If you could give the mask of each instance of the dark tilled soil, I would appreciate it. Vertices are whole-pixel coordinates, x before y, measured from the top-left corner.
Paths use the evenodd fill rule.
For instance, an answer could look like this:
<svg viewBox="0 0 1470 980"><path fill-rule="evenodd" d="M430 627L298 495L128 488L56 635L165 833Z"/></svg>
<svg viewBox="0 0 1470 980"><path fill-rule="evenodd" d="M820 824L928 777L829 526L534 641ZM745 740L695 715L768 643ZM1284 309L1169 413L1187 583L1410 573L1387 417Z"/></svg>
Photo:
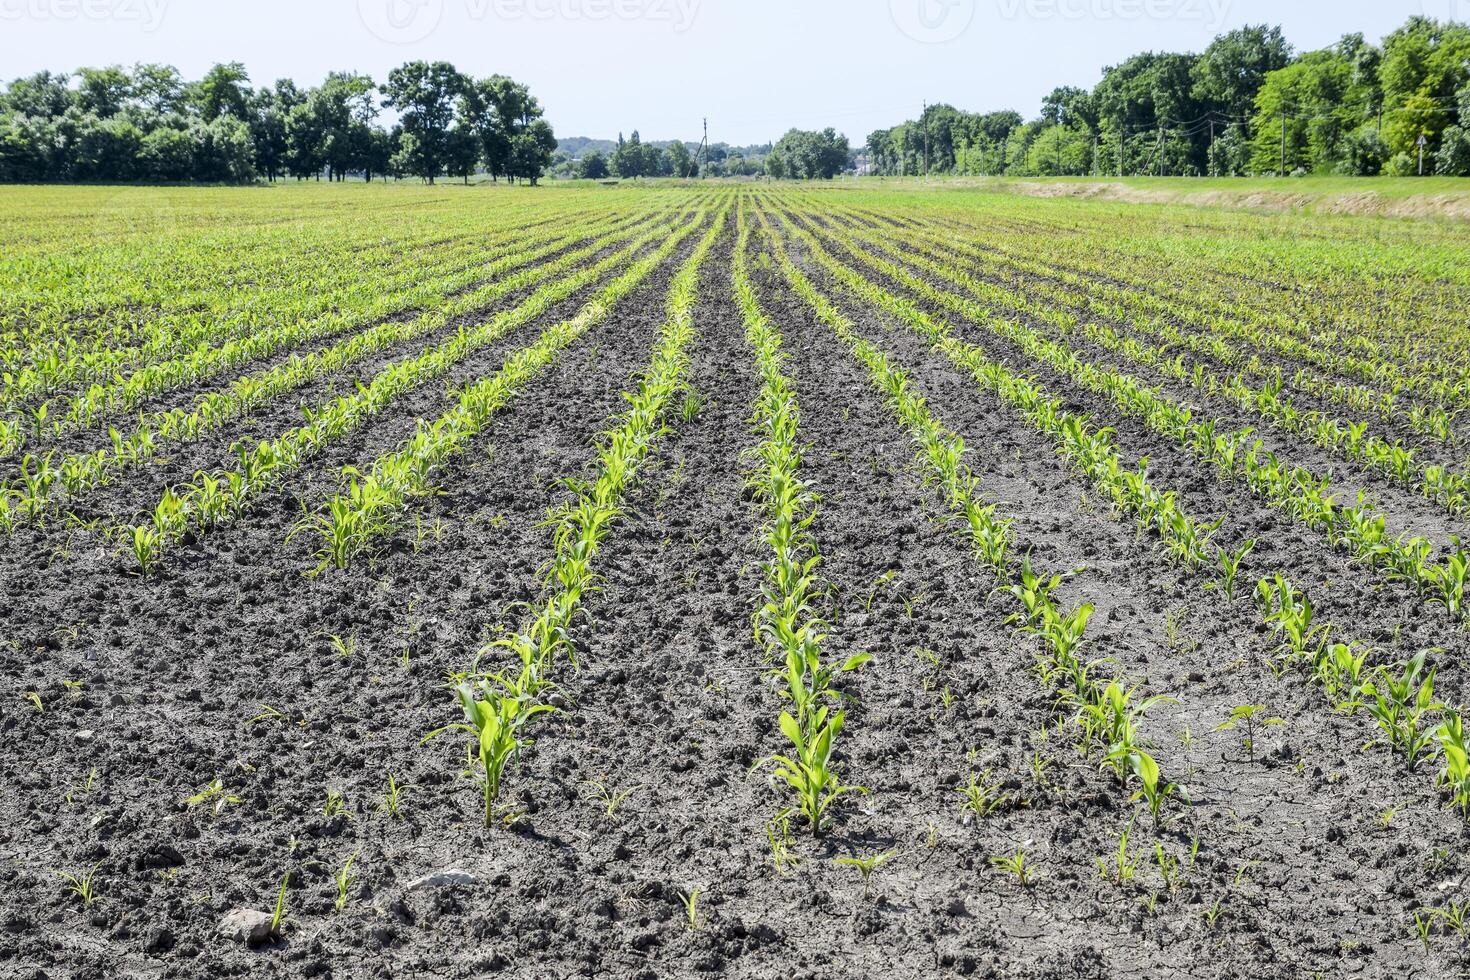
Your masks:
<svg viewBox="0 0 1470 980"><path fill-rule="evenodd" d="M870 791L847 799L823 838L792 824L789 862L773 860L771 819L787 801L761 761L785 747L774 721L782 705L751 632L767 558L748 484L758 377L729 284L729 233L703 271L688 391L596 561L603 578L575 632L579 666L560 665L558 711L539 726L506 791L519 820L486 830L458 736L419 742L458 713L443 679L520 618L552 546L543 518L595 464L595 442L650 356L670 279L694 238L507 408L440 476L440 489L372 561L317 577L308 540L283 541L300 508L335 493L341 465L366 465L448 404L442 385L428 386L325 455L241 521L172 556L156 580L131 579L108 545L79 530L27 530L0 544L4 762L0 764L0 975L23 977L932 977L1439 977L1465 969L1447 938L1427 958L1412 930L1413 910L1445 904L1465 874L1463 823L1441 806L1428 773L1405 773L1359 717L1337 717L1315 689L1266 669L1267 639L1247 598L1232 603L1172 568L1062 465L1049 443L905 329L867 311L809 267L863 336L886 349L969 447L968 462L1039 569L1075 570L1060 595L1096 604L1089 649L1100 670L1176 700L1153 705L1142 723L1166 772L1193 801L1157 826L1076 741L1034 669L1034 640L1006 621L1015 606L954 534L905 434L857 360L774 274L757 273L763 304L784 335L800 402L805 474L823 497L814 524L829 658L867 651L875 659L841 685L853 698L838 754L844 779ZM1196 477L1169 447L1120 422L1118 444L1157 459L1156 476L1194 510L1278 543L1259 559L1315 586L1326 614L1416 644L1464 645L1397 586L1373 593L1367 574L1234 489ZM280 938L251 949L216 933L230 909L271 911L284 878L287 922ZM1262 731L1248 755L1236 731L1214 731L1236 704L1259 703L1289 723ZM960 807L971 774L1004 798L980 818ZM1021 849L1036 875L1027 888L992 863ZM86 908L58 874L93 871L96 899ZM1131 879L1100 872L1127 829ZM467 884L410 889L416 878L455 869ZM1171 889L1159 871L1154 846L1187 866ZM504 346L466 363L458 382L494 369ZM867 886L844 858L885 856ZM518 344L568 311L561 309L505 342ZM403 791L396 815L383 808L390 777ZM353 858L342 910L334 877ZM1108 416L1077 391L1069 403Z"/></svg>

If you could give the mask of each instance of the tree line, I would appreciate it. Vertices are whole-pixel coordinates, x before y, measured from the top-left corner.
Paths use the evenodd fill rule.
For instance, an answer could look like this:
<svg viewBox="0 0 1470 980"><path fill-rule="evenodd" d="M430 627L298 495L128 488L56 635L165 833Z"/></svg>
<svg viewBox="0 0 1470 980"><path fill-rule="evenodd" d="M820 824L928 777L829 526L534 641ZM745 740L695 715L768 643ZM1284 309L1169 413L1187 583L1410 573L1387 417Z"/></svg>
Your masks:
<svg viewBox="0 0 1470 980"><path fill-rule="evenodd" d="M1323 50L1297 55L1278 27L1248 26L1220 35L1200 54L1143 52L1105 70L1094 88L1059 87L1044 98L1039 116L1028 121L1015 111L969 113L944 104L927 107L921 118L869 134L864 148L870 172L888 175L935 173L1038 175L1215 175L1282 174L1409 175L1419 173L1422 148L1424 174L1470 175L1470 26L1415 15L1375 46L1356 33Z"/></svg>
<svg viewBox="0 0 1470 980"><path fill-rule="evenodd" d="M558 145L540 104L526 86L500 74L477 80L446 62L412 61L392 70L381 86L365 74L331 72L319 86L303 89L287 78L254 88L242 63L216 64L203 78L187 83L173 66L156 64L83 68L71 74L43 71L11 82L0 94L0 181L187 181L236 183L284 178L418 177L431 183L440 176L467 177L482 170L494 179L538 181ZM377 123L382 109L396 110L397 122L388 128Z"/></svg>

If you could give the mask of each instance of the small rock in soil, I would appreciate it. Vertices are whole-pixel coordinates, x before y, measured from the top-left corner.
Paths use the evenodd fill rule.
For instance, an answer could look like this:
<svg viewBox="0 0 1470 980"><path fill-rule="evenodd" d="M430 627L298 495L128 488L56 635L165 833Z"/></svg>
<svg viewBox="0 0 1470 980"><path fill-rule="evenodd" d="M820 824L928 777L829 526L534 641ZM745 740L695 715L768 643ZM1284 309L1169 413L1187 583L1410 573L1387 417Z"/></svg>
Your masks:
<svg viewBox="0 0 1470 980"><path fill-rule="evenodd" d="M456 869L447 869L417 878L407 886L407 890L411 892L427 889L435 889L459 886L469 887L478 884L475 876L465 871Z"/></svg>
<svg viewBox="0 0 1470 980"><path fill-rule="evenodd" d="M272 915L258 911L238 908L227 913L220 923L219 932L227 939L251 945L262 943L271 936Z"/></svg>

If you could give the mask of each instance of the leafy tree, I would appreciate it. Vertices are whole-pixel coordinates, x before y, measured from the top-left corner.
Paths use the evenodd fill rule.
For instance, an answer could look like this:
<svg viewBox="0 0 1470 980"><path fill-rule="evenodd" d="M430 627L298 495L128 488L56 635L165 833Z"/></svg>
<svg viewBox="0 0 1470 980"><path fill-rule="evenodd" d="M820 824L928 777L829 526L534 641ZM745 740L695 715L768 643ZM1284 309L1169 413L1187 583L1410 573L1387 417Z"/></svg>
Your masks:
<svg viewBox="0 0 1470 980"><path fill-rule="evenodd" d="M772 155L780 157L782 170L786 176L796 179L830 179L847 167L850 153L847 139L829 127L821 132L790 130L777 143ZM767 168L770 173L770 162L768 157Z"/></svg>
<svg viewBox="0 0 1470 980"><path fill-rule="evenodd" d="M104 119L115 115L124 110L133 93L133 82L126 70L116 65L103 68L81 68L76 74L79 81L74 102L80 110Z"/></svg>
<svg viewBox="0 0 1470 980"><path fill-rule="evenodd" d="M551 125L543 119L535 119L511 138L511 151L508 173L512 180L523 179L535 186L548 166L557 147L557 143Z"/></svg>
<svg viewBox="0 0 1470 980"><path fill-rule="evenodd" d="M1254 107L1255 98L1267 74L1285 67L1291 62L1292 50L1279 28L1262 24L1245 26L1216 37L1192 66L1193 96L1202 102L1211 103L1225 116L1238 120L1248 115Z"/></svg>
<svg viewBox="0 0 1470 980"><path fill-rule="evenodd" d="M8 86L3 105L11 113L43 119L51 119L61 116L73 103L73 95L68 87L66 74L42 71L24 78L17 79Z"/></svg>
<svg viewBox="0 0 1470 980"><path fill-rule="evenodd" d="M257 170L272 181L290 167L292 147L289 128L290 112L305 99L289 79L280 79L272 86L263 87L255 93L251 100L249 124L251 132Z"/></svg>
<svg viewBox="0 0 1470 980"><path fill-rule="evenodd" d="M1453 104L1456 94L1470 79L1470 26L1456 23L1444 23L1416 15L1384 39L1382 60L1379 72L1388 117L1384 134L1390 149L1396 153L1414 155L1419 135L1428 137L1431 153L1439 147L1441 131L1454 120L1449 108Z"/></svg>
<svg viewBox="0 0 1470 980"><path fill-rule="evenodd" d="M1055 89L1043 99L1041 118L1048 123L1090 132L1096 130L1097 114L1091 91L1071 86L1064 86Z"/></svg>
<svg viewBox="0 0 1470 980"><path fill-rule="evenodd" d="M687 147L682 141L676 140L669 145L664 151L672 176L683 178L688 178L695 175L695 165L694 160Z"/></svg>
<svg viewBox="0 0 1470 980"><path fill-rule="evenodd" d="M154 130L143 138L140 154L140 175L150 180L171 181L181 181L189 179L193 175L194 157L194 144L188 131L165 126Z"/></svg>
<svg viewBox="0 0 1470 980"><path fill-rule="evenodd" d="M133 99L142 108L159 116L180 112L184 107L185 86L178 70L170 65L150 63L140 63L135 65L131 74Z"/></svg>
<svg viewBox="0 0 1470 980"><path fill-rule="evenodd" d="M254 179L253 152L249 129L246 123L230 114L223 114L210 121L196 120L191 127L190 136L193 143L193 179L210 182L239 183Z"/></svg>
<svg viewBox="0 0 1470 980"><path fill-rule="evenodd" d="M382 89L386 105L399 110L403 134L401 146L395 157L404 172L420 177L430 183L445 169L448 157L450 129L455 119L455 100L465 90L466 80L449 62L414 61L393 69Z"/></svg>
<svg viewBox="0 0 1470 980"><path fill-rule="evenodd" d="M72 175L79 180L131 180L139 177L138 164L144 137L144 132L127 117L114 115L106 118L87 116L79 126L73 153Z"/></svg>
<svg viewBox="0 0 1470 980"><path fill-rule="evenodd" d="M464 183L468 186L470 176L477 170L481 154L481 143L478 135L473 128L465 124L460 124L450 131L447 147L445 169L448 174L463 178Z"/></svg>
<svg viewBox="0 0 1470 980"><path fill-rule="evenodd" d="M213 66L204 78L189 88L188 96L205 122L211 122L223 115L229 115L240 121L246 118L249 96L248 82L250 78L243 65L237 61Z"/></svg>
<svg viewBox="0 0 1470 980"><path fill-rule="evenodd" d="M614 173L621 178L635 179L644 175L646 160L639 132L634 130L629 139L625 141L620 132L617 147L612 154L611 163Z"/></svg>
<svg viewBox="0 0 1470 980"><path fill-rule="evenodd" d="M591 151L580 159L578 170L579 176L584 179L599 180L604 179L609 176L610 172L607 159L600 151Z"/></svg>

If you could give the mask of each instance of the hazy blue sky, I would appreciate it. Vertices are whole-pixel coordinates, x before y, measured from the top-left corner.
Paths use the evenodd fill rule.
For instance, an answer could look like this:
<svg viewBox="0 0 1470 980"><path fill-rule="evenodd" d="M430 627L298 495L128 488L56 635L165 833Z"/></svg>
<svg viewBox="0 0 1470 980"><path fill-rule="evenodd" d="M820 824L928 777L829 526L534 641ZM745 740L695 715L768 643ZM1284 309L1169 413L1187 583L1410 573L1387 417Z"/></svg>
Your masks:
<svg viewBox="0 0 1470 980"><path fill-rule="evenodd" d="M969 109L1015 108L1030 117L1044 94L1058 84L1093 85L1102 67L1141 50L1199 50L1217 33L1245 23L1279 23L1300 51L1325 46L1350 31L1376 40L1414 13L1470 20L1470 0L521 0L0 0L0 72L6 79L41 69L71 70L79 66L165 60L195 78L214 61L241 60L258 83L284 76L312 84L333 68L366 71L380 81L390 67L414 58L447 59L469 74L507 73L531 85L560 135L608 136L638 128L646 137L698 139L702 115L710 117L711 139L742 143L771 140L790 127L835 126L859 143L870 130L917 114L922 100L944 101Z"/></svg>

